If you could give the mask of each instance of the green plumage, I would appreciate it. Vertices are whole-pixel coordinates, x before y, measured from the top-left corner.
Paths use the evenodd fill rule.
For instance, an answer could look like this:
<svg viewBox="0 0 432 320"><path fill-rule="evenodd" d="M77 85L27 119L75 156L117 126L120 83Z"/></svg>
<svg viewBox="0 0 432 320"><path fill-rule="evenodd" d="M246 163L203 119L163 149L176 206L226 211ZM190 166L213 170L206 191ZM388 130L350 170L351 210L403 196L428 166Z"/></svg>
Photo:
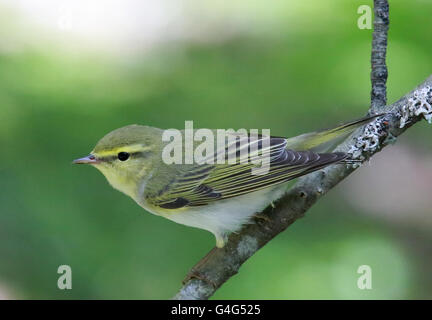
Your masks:
<svg viewBox="0 0 432 320"><path fill-rule="evenodd" d="M286 182L334 163L341 162L348 156L344 153L319 153L314 151L328 150L336 143L345 138L357 128L377 117L371 116L347 123L331 129L306 134L288 139L277 137L270 137L270 167L267 173L263 175L251 175L251 169L257 166L252 163L242 164L239 160L234 164L172 165L161 164L157 173L149 180L151 186L163 176L171 177L171 181L165 181L164 185L168 184L169 188L147 188L145 194L146 200L153 205L167 209L176 209L186 206L203 206L215 201L234 197ZM215 150L216 154L221 150Z"/></svg>
<svg viewBox="0 0 432 320"><path fill-rule="evenodd" d="M238 231L243 224L247 223L251 216L282 195L280 186L288 181L330 165L348 160L348 154L331 151L334 146L349 135L357 128L367 123L377 116L371 116L347 123L331 129L305 134L291 138L256 136L247 133L238 135L228 133L223 136L224 143L228 139L228 145L216 143L208 145L195 141L191 144L192 150L200 150L196 154L204 156L201 162L185 162L188 154L184 141L185 131L180 132L180 138L167 141L163 137L167 131L146 126L132 125L114 130L101 139L88 157L77 159L75 163L87 163L93 165L103 173L111 185L134 199L139 204L148 211L179 223L207 230L215 234L217 247L224 246L228 233ZM165 150L170 147L180 155L180 161L168 165L165 156L172 153ZM206 130L211 134L218 139L218 133L214 130ZM199 132L194 130L192 137Z"/></svg>

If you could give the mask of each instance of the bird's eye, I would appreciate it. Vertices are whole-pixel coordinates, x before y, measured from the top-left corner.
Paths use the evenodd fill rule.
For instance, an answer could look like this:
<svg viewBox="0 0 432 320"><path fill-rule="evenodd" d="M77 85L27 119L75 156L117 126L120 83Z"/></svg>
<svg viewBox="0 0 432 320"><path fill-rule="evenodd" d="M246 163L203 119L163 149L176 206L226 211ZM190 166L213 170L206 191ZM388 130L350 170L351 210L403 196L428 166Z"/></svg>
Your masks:
<svg viewBox="0 0 432 320"><path fill-rule="evenodd" d="M129 158L130 154L126 152L122 152L118 153L118 159L121 161L125 161Z"/></svg>

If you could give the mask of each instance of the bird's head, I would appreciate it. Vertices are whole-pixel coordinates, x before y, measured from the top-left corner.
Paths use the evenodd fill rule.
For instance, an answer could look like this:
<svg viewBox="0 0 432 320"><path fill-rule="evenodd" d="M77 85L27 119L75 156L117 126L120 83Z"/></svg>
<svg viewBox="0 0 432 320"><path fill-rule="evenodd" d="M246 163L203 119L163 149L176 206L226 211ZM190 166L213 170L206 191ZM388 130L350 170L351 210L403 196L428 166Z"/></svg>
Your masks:
<svg viewBox="0 0 432 320"><path fill-rule="evenodd" d="M150 127L137 125L131 125L114 130L102 138L88 156L74 160L74 164L89 164L95 167L102 172L112 186L135 199L140 182L142 178L149 174L157 162L158 157L160 157L161 135L162 130Z"/></svg>

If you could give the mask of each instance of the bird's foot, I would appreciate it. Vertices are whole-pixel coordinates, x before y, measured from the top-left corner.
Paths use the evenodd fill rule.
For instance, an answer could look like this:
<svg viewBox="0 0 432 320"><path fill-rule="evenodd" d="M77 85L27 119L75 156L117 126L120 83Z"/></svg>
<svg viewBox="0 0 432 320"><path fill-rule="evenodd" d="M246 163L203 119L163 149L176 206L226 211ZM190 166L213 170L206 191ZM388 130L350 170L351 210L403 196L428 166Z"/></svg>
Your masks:
<svg viewBox="0 0 432 320"><path fill-rule="evenodd" d="M268 216L268 215L262 213L258 213L254 215L254 219L259 220L257 221L261 221L270 222L271 220Z"/></svg>

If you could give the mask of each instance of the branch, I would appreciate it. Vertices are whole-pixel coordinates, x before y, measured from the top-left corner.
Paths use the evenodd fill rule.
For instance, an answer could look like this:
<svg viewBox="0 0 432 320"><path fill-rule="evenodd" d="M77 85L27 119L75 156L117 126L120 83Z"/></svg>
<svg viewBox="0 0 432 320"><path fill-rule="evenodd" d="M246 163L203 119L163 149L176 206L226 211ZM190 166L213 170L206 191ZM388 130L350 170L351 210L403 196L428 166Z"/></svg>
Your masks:
<svg viewBox="0 0 432 320"><path fill-rule="evenodd" d="M231 234L225 248L213 248L190 272L187 280L174 299L207 299L212 296L217 289L232 276L236 274L243 263L268 242L298 219L304 216L305 212L320 198L356 169L354 166L334 165L299 178L298 182L280 199L275 204L275 208L269 207L259 215L265 215L268 219L260 219L254 224L247 225L239 233ZM394 140L398 136L424 116L430 120L432 116L432 74L424 83L392 105L378 108L378 112L387 112L385 116L378 118L339 147L338 151L351 152L355 157L368 159Z"/></svg>
<svg viewBox="0 0 432 320"><path fill-rule="evenodd" d="M299 178L298 182L280 199L276 202L274 208L269 207L259 214L261 218L256 219L256 223L247 225L238 233L231 234L225 248L214 248L200 261L192 268L185 280L183 286L173 299L208 299L224 282L237 273L242 264L263 246L297 220L304 216L305 212L324 195L357 168L353 165L333 165ZM385 61L387 41L388 21L388 0L374 0L375 13L371 63L372 67L371 77L372 85L370 113L385 113L385 115L376 119L361 130L356 131L353 135L337 148L337 151L350 153L352 158L363 160L368 159L394 140L407 129L423 117L432 123L432 74L427 80L414 90L390 106L386 106L386 89L387 69Z"/></svg>
<svg viewBox="0 0 432 320"><path fill-rule="evenodd" d="M387 36L389 25L389 5L387 0L374 0L374 27L372 44L371 63L372 67L371 74L371 81L372 85L371 96L371 112L375 114L379 107L385 106L387 101L386 94L386 84L388 73L386 63Z"/></svg>

